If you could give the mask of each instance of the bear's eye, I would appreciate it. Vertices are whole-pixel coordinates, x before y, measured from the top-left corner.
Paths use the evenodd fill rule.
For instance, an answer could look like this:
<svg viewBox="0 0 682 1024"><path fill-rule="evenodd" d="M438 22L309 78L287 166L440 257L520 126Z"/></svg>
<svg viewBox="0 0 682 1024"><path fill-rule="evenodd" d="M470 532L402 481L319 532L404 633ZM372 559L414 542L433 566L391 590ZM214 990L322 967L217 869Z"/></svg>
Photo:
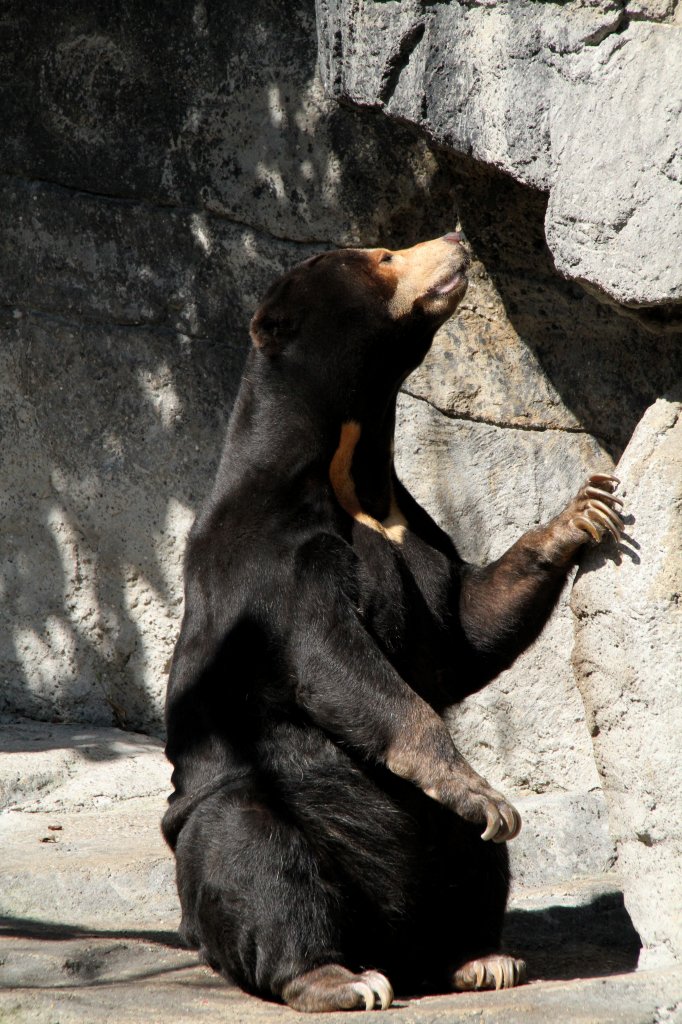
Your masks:
<svg viewBox="0 0 682 1024"><path fill-rule="evenodd" d="M393 258L392 254L388 253L387 253L382 256L380 263L386 263L390 262L394 259Z"/></svg>

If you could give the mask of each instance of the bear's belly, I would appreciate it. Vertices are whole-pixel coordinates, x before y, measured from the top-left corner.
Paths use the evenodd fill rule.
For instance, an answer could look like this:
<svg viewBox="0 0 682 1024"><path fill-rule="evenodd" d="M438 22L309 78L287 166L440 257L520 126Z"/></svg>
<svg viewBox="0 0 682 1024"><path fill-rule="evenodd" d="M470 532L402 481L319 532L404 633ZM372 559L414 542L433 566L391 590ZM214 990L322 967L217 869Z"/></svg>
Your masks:
<svg viewBox="0 0 682 1024"><path fill-rule="evenodd" d="M365 881L381 891L398 886L391 900L397 911L409 893L411 885L421 873L426 849L432 847L442 827L442 808L411 783L394 775L386 768L363 760L309 722L297 724L290 721L271 725L259 756L259 786L264 804L296 824L320 859L335 876L342 872L361 885Z"/></svg>

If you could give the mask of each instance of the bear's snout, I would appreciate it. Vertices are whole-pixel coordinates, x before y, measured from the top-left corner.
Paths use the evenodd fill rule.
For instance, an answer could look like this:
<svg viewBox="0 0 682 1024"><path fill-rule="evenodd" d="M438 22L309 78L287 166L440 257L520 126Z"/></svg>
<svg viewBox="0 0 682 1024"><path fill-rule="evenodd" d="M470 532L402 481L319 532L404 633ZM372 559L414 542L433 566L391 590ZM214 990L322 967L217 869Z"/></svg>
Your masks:
<svg viewBox="0 0 682 1024"><path fill-rule="evenodd" d="M394 320L410 315L415 309L444 322L455 310L467 288L467 272L470 261L469 253L462 244L463 238L459 232L451 232L439 238L417 244L411 248L395 251L389 264L379 263L380 271L394 280L395 286L389 305L389 311Z"/></svg>

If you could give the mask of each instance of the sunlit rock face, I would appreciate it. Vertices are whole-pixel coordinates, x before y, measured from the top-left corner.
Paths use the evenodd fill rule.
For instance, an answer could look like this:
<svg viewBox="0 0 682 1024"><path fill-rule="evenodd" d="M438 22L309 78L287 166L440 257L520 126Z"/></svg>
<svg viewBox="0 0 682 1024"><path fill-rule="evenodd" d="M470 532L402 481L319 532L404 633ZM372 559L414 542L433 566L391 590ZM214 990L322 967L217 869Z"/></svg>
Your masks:
<svg viewBox="0 0 682 1024"><path fill-rule="evenodd" d="M682 403L660 399L646 412L617 468L633 512L631 540L619 561L604 564L597 551L585 558L570 601L576 621L576 639L573 657L576 677L585 705L599 773L607 800L611 830L616 842L617 864L627 906L645 947L640 965L651 967L682 960L682 762L679 755L682 730L682 610L680 598L682 575Z"/></svg>
<svg viewBox="0 0 682 1024"><path fill-rule="evenodd" d="M198 503L209 488L247 347L249 319L273 278L319 249L351 244L408 243L446 231L453 223L450 186L426 143L375 119L343 111L325 97L316 73L316 36L313 3L282 5L274 0L247 6L170 3L155 18L131 2L110 13L99 5L72 5L54 25L35 4L15 4L1 58L13 72L0 78L3 108L14 111L0 142L1 274L0 348L2 544L0 586L5 611L0 645L0 709L43 718L109 723L160 733L167 672L182 613L181 554Z"/></svg>

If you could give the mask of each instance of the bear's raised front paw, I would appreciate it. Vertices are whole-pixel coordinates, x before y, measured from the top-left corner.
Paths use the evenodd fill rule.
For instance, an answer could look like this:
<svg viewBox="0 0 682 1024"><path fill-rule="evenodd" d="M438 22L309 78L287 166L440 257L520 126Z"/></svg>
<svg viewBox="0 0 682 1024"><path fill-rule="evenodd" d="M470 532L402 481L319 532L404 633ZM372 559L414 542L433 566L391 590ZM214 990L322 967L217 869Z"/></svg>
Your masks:
<svg viewBox="0 0 682 1024"><path fill-rule="evenodd" d="M624 524L619 513L623 505L622 499L616 496L615 492L620 482L616 477L608 474L593 474L588 478L569 508L572 525L587 533L597 543L601 543L607 531L620 544L624 530Z"/></svg>
<svg viewBox="0 0 682 1024"><path fill-rule="evenodd" d="M466 963L455 972L452 979L452 988L456 991L464 991L507 988L518 986L526 981L526 964L523 960L500 954L493 954L475 959Z"/></svg>

